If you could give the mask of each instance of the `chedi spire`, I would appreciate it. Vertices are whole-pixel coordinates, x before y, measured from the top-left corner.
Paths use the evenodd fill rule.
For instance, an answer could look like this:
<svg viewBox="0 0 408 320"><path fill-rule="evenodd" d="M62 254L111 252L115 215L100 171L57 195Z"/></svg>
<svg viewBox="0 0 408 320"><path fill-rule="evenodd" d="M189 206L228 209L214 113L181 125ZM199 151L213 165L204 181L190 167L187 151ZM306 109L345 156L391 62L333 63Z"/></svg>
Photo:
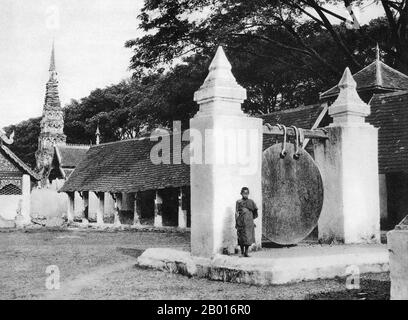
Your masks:
<svg viewBox="0 0 408 320"><path fill-rule="evenodd" d="M50 66L49 68L50 77L46 85L45 99L43 109L43 114L41 122L41 130L38 142L38 148L36 154L36 159L37 171L43 176L44 182L49 173L54 152L54 145L66 142L66 137L63 132L64 123L63 114L59 97L57 75L55 61L55 47L53 42L51 53Z"/></svg>

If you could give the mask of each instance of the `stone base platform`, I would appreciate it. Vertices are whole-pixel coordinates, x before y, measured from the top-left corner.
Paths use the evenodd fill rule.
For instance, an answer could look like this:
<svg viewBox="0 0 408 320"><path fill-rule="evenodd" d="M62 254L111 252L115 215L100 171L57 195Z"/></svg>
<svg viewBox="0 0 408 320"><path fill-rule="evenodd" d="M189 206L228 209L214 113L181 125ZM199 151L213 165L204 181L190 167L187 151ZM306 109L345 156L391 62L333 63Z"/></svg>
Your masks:
<svg viewBox="0 0 408 320"><path fill-rule="evenodd" d="M170 272L222 281L261 285L274 285L321 279L327 279L347 276L349 266L357 266L360 273L376 273L389 271L389 259L386 245L338 245L334 246L324 245L300 245L295 247L266 249L252 253L250 258L241 257L237 255L217 255L211 259L191 256L190 252L164 248L154 248L148 249L138 258L137 263L139 267L156 269Z"/></svg>

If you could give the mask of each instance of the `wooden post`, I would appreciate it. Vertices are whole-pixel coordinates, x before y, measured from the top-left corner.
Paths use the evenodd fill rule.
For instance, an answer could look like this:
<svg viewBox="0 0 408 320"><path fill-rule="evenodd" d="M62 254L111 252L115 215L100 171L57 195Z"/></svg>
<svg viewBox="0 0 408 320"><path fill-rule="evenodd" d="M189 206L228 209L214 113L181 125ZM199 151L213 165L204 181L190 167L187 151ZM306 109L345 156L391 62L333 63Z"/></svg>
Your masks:
<svg viewBox="0 0 408 320"><path fill-rule="evenodd" d="M88 218L89 214L89 191L83 191L82 194L83 201L84 207L82 217L82 222L86 222L85 223L89 222Z"/></svg>
<svg viewBox="0 0 408 320"><path fill-rule="evenodd" d="M186 210L183 210L183 192L182 187L179 188L178 203L178 227L181 228L186 228L187 226L187 215Z"/></svg>
<svg viewBox="0 0 408 320"><path fill-rule="evenodd" d="M73 192L69 192L67 193L68 197L68 207L67 216L68 222L72 222L74 221L75 209L75 193Z"/></svg>
<svg viewBox="0 0 408 320"><path fill-rule="evenodd" d="M133 224L136 225L141 225L140 220L141 216L141 212L139 200L140 196L138 192L135 192L134 195L134 220Z"/></svg>
<svg viewBox="0 0 408 320"><path fill-rule="evenodd" d="M104 203L105 197L103 192L97 192L95 193L98 199L97 216L97 224L101 224L101 225L105 222L103 221L104 211Z"/></svg>
<svg viewBox="0 0 408 320"><path fill-rule="evenodd" d="M156 190L156 194L154 202L155 206L154 207L154 226L157 227L161 227L163 226L162 219L162 199L160 195L159 194L158 190Z"/></svg>

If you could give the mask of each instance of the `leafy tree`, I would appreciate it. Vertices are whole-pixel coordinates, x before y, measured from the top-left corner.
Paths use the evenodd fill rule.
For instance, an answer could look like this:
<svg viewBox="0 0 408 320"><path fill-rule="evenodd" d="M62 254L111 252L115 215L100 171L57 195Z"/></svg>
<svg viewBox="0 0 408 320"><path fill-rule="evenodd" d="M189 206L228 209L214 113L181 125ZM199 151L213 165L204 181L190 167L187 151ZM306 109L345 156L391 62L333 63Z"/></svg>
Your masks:
<svg viewBox="0 0 408 320"><path fill-rule="evenodd" d="M239 38L241 42L250 39L257 39L260 45L274 49L285 50L288 54L295 53L314 58L333 72L340 72L336 67L332 65L299 34L298 29L305 22L302 18L305 14L310 15L305 9L311 7L318 11L326 22L327 17L318 4L323 1L259 0L248 1L240 0L167 0L163 1L151 0L146 0L139 18L141 22L139 28L145 31L145 35L137 39L128 41L126 45L134 50L131 67L139 72L145 68L151 68L161 63L167 63L190 52L206 52L206 48L213 52L213 47L218 44L228 44L232 38ZM335 31L331 35L348 54L349 50ZM333 30L332 24L326 25L316 17L313 21L322 28L325 27ZM360 66L350 53L348 57L355 65ZM275 38L276 32L280 32L283 36Z"/></svg>
<svg viewBox="0 0 408 320"><path fill-rule="evenodd" d="M14 143L8 146L20 159L33 168L35 167L36 163L35 157L35 153L37 149L38 142L38 138L40 133L40 125L41 117L36 118L32 118L28 120L22 122L16 125L11 125L4 128L5 132L9 135L14 131Z"/></svg>
<svg viewBox="0 0 408 320"><path fill-rule="evenodd" d="M84 98L79 101L73 100L65 108L65 122L64 131L67 136L67 142L72 143L83 143L88 144L95 141L95 132L99 123L99 125L103 141L107 142L136 137L144 127L144 122L140 119L135 117L133 112L134 100L135 96L139 92L136 81L122 81L121 83L92 91L89 96Z"/></svg>
<svg viewBox="0 0 408 320"><path fill-rule="evenodd" d="M280 57L286 56L295 63L300 63L304 60L313 60L329 72L339 77L343 71L339 65L332 63L321 49L315 47L308 37L304 37L305 25L327 35L329 45L336 49L336 55L340 55L353 70L361 69L363 65L354 47L347 43L343 31L336 27L341 22L349 28L356 28L355 32L370 40L370 46L374 47L379 38L375 35L365 33L358 20L353 20L353 7L372 5L371 1L356 0L253 0L146 0L139 18L140 22L139 28L145 32L144 36L127 42L126 46L134 50L131 66L137 73L171 62L191 52L207 54L214 51L214 46L222 44L234 49L235 55L238 48L234 43L257 42L252 48L252 54L263 48L268 52L278 51ZM382 4L387 21L387 30L391 34L383 48L393 58L392 65L404 72L408 72L407 37L408 5L406 0L396 1L377 1ZM344 14L337 14L327 9L325 4L336 4L344 8Z"/></svg>
<svg viewBox="0 0 408 320"><path fill-rule="evenodd" d="M141 27L150 34L127 42L127 46L132 47L135 51L131 66L135 71L135 78L142 77L146 70L156 71L175 61L183 61L190 65L196 63L195 59L183 60L189 50L194 50L198 56L207 61L212 58L217 44L223 44L232 63L237 80L248 90L248 97L243 107L248 113L264 113L318 102L318 93L337 83L345 67L349 65L350 60L347 56L339 54L339 50L332 35L317 20L300 20L300 13L292 19L286 19L284 28L282 20L274 21L271 17L277 14L275 7L271 13L265 13L269 18L256 18L262 14L254 9L261 9L259 0L242 3L238 1L217 1L218 6L234 3L240 4L220 12L210 13L210 17L202 22L190 21L189 16L201 8L185 5L204 1L184 1L168 0L163 2L147 1L141 15ZM372 60L376 42L386 43L388 29L385 19L375 19L368 25L361 26L358 30L350 28L344 23L332 26L335 33L341 37L342 43L353 49L353 59L359 62L354 72ZM306 54L306 46L308 51L320 54L318 58L313 54ZM299 38L304 48L299 49ZM296 37L289 30L296 30ZM176 68L171 68L169 74L173 73ZM199 80L195 89L203 82ZM248 17L249 11L254 16Z"/></svg>

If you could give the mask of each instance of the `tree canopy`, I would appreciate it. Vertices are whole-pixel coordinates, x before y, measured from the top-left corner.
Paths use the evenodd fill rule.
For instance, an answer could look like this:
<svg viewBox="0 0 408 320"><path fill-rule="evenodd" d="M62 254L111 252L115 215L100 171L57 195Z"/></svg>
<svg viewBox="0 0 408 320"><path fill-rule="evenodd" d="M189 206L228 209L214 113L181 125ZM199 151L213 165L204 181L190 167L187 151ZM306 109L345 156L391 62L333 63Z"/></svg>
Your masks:
<svg viewBox="0 0 408 320"><path fill-rule="evenodd" d="M190 118L197 112L198 107L193 100L193 94L203 82L208 71L208 66L218 45L222 44L233 67L233 72L239 83L247 89L248 97L242 107L247 113L262 114L318 102L318 94L337 83L346 65L355 72L375 59L375 49L377 42L382 50L382 60L403 72L408 72L407 38L408 8L406 1L377 1L384 8L384 17L371 20L369 24L360 25L353 12L354 7L371 5L372 1L303 0L146 0L139 17L139 29L143 31L143 36L127 41L125 45L133 51L130 67L134 73L132 78L110 86L93 90L88 96L78 100L73 100L65 106L65 132L68 143L88 144L95 141L95 132L98 124L104 142L133 138L146 134L157 126L171 127L173 120L180 120L184 128L188 127ZM33 165L39 130L39 119L35 118L6 128L7 134L15 129L15 142L12 148L23 160ZM327 4L333 4L344 8L344 15L337 14L327 9Z"/></svg>

